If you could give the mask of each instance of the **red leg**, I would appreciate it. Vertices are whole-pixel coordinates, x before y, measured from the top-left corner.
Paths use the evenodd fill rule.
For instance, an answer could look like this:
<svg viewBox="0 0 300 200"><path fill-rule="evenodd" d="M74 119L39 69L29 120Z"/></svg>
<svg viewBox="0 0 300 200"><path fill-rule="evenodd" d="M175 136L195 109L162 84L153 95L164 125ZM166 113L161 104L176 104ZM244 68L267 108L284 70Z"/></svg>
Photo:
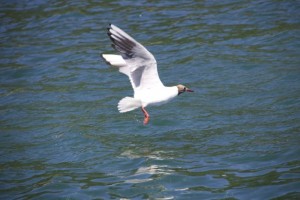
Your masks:
<svg viewBox="0 0 300 200"><path fill-rule="evenodd" d="M147 111L146 111L144 107L142 107L142 110L144 114L144 125L145 125L149 122L150 118L150 116Z"/></svg>

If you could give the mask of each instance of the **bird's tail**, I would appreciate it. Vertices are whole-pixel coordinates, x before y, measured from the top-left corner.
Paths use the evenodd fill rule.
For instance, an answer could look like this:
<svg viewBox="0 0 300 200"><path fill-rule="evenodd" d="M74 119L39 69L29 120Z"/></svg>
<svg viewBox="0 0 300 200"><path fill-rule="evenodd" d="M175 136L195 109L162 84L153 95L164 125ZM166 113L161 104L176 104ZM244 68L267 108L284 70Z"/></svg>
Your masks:
<svg viewBox="0 0 300 200"><path fill-rule="evenodd" d="M118 105L118 109L120 113L122 113L126 112L131 111L138 108L142 106L142 102L140 100L130 97L125 97L119 101Z"/></svg>

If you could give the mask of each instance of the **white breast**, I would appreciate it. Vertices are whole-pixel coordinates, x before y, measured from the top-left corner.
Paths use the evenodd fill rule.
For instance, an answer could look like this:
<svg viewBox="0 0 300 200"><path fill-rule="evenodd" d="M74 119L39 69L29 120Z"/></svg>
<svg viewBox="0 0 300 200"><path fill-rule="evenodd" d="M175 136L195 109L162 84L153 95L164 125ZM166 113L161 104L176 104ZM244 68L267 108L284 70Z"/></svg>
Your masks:
<svg viewBox="0 0 300 200"><path fill-rule="evenodd" d="M142 101L142 105L145 107L149 105L160 105L166 103L178 95L178 90L176 86L170 87L164 87L163 85L163 87L147 89L139 90L135 91L134 98L140 99Z"/></svg>

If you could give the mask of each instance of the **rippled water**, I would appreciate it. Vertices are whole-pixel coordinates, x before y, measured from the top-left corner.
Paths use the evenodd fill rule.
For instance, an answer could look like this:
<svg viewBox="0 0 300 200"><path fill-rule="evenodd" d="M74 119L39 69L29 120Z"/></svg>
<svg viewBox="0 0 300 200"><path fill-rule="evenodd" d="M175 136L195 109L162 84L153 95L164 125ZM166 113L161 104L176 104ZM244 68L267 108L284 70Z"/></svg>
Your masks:
<svg viewBox="0 0 300 200"><path fill-rule="evenodd" d="M0 153L0 199L227 199L300 199L300 5L299 1L167 1L108 1L102 2L84 1L0 1L0 52ZM181 95L169 104L159 107L147 108L152 118L148 126L142 126L143 113L139 110L123 114L118 113L116 105L120 99L133 93L127 77L108 67L100 58L100 53L113 53L106 31L107 23L113 23L124 29L147 47L157 58L161 78L166 85L184 84L194 89L195 93Z"/></svg>

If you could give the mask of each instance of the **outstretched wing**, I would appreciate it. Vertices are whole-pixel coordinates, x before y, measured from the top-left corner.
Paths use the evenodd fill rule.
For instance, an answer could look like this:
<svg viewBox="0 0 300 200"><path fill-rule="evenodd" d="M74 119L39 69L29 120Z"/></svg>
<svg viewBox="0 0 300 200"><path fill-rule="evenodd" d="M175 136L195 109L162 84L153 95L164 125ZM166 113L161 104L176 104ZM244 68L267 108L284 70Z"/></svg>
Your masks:
<svg viewBox="0 0 300 200"><path fill-rule="evenodd" d="M128 75L133 87L134 91L137 89L148 89L163 86L158 74L156 61L154 57L147 49L126 33L122 30L116 26L111 23L108 29L108 34L113 43L111 46L119 52L126 63L126 65L120 67L120 72L124 73L124 74Z"/></svg>

